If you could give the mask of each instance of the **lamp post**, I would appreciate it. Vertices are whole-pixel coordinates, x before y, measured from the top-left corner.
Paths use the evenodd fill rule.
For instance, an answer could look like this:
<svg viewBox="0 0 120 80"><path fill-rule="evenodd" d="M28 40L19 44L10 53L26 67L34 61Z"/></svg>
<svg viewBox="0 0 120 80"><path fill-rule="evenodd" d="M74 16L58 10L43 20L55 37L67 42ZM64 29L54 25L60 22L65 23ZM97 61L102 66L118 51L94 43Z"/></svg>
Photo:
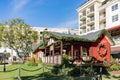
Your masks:
<svg viewBox="0 0 120 80"><path fill-rule="evenodd" d="M6 49L5 48L4 55L4 66L3 71L6 72L6 64L5 66L6 62L5 64L6 53Z"/></svg>
<svg viewBox="0 0 120 80"><path fill-rule="evenodd" d="M102 80L102 67L100 67L100 80Z"/></svg>
<svg viewBox="0 0 120 80"><path fill-rule="evenodd" d="M3 72L7 71L6 70L6 65L5 67L6 62L5 64L6 52L6 41L8 37L8 28L6 27L4 32L6 33L1 37L3 37L4 45L5 45L4 56L3 55L4 59L4 63Z"/></svg>

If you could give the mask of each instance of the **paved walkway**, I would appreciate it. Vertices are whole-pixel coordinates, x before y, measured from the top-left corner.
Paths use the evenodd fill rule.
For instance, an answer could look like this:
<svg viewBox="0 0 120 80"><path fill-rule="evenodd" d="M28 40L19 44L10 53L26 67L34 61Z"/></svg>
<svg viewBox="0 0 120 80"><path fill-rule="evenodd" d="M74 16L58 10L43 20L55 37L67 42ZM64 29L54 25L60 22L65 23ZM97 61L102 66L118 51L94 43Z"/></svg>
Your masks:
<svg viewBox="0 0 120 80"><path fill-rule="evenodd" d="M108 73L113 74L120 74L120 70L118 71L111 71Z"/></svg>

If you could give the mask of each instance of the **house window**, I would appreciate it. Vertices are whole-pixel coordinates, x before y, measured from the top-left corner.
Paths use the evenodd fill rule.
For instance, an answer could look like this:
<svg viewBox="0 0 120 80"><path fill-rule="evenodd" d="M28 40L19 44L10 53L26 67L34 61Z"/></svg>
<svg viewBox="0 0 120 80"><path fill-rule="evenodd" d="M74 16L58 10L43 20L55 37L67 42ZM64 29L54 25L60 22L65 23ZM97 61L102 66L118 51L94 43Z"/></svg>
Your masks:
<svg viewBox="0 0 120 80"><path fill-rule="evenodd" d="M112 11L119 9L118 8L118 4L116 4L112 6Z"/></svg>
<svg viewBox="0 0 120 80"><path fill-rule="evenodd" d="M85 48L83 48L83 56L87 56L87 49Z"/></svg>
<svg viewBox="0 0 120 80"><path fill-rule="evenodd" d="M113 16L112 17L112 22L118 21L118 14Z"/></svg>

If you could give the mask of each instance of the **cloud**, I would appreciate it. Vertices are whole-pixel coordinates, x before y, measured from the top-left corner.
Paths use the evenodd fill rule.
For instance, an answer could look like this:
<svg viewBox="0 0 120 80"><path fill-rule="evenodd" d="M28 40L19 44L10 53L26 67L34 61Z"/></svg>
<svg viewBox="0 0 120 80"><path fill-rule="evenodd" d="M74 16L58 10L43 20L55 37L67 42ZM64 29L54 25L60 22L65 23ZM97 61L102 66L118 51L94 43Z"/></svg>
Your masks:
<svg viewBox="0 0 120 80"><path fill-rule="evenodd" d="M30 0L13 0L12 3L14 12L16 12L22 9L23 7L24 9L24 6L28 4Z"/></svg>
<svg viewBox="0 0 120 80"><path fill-rule="evenodd" d="M72 20L64 22L58 25L57 27L62 27L75 29L78 28L78 20L76 19L74 20Z"/></svg>

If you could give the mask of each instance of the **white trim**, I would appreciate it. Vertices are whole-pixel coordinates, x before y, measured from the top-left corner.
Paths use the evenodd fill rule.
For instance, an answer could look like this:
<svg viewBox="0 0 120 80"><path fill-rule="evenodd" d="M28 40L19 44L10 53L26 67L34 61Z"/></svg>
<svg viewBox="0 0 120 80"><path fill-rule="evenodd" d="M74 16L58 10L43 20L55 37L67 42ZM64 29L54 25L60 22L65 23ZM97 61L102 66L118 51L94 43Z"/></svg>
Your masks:
<svg viewBox="0 0 120 80"><path fill-rule="evenodd" d="M114 45L112 41L105 35L105 37L109 42L111 46Z"/></svg>

